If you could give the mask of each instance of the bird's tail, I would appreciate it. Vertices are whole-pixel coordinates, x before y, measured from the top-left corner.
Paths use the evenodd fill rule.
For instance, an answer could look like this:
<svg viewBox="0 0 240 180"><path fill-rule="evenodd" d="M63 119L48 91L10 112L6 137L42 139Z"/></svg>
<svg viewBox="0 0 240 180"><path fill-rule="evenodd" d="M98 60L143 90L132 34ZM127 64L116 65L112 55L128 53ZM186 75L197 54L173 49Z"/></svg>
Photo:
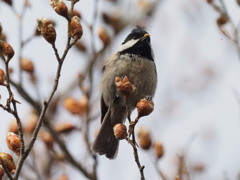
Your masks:
<svg viewBox="0 0 240 180"><path fill-rule="evenodd" d="M116 139L114 135L113 128L113 126L116 124L111 123L111 117L110 108L109 108L104 118L99 132L93 144L92 149L93 151L100 154L101 155L105 154L106 156L107 157L111 159L115 158L118 148L119 140Z"/></svg>

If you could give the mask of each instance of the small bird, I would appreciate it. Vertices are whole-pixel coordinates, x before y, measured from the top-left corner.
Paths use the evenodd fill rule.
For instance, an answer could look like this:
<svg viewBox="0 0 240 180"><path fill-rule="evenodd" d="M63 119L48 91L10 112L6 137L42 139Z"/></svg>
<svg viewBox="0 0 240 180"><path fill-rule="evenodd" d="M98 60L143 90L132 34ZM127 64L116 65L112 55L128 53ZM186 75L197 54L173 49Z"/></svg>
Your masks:
<svg viewBox="0 0 240 180"><path fill-rule="evenodd" d="M111 56L104 66L101 84L101 90L102 94L101 99L101 122L102 124L99 132L92 147L93 151L101 155L105 154L107 158L111 159L115 158L117 153L119 141L115 138L113 130L114 125L119 123L123 123L126 119L128 111L132 111L135 109L136 105L139 100L148 96L153 97L155 93L157 82L157 75L156 68L150 42L150 36L148 33L138 26L131 31L122 44L119 51ZM127 76L129 80L136 88L133 93L128 96L126 101L121 97L117 91L115 83L115 77L124 77Z"/></svg>

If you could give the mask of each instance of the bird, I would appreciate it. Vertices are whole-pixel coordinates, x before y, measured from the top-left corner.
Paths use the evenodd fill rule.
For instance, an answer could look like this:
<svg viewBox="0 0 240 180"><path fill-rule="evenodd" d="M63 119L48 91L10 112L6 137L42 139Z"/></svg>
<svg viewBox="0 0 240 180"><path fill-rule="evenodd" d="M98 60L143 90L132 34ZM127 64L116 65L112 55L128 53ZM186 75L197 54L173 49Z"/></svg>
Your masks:
<svg viewBox="0 0 240 180"><path fill-rule="evenodd" d="M137 25L125 39L121 45L119 50L109 58L109 60L104 64L101 85L101 127L98 134L93 143L92 147L92 151L101 155L105 155L108 159L114 159L117 154L119 144L119 140L115 138L113 130L114 125L119 123L123 123L126 119L129 111L131 112L135 109L137 102L141 99L145 97L153 97L155 93L157 84L157 76L156 65L155 65L153 52L151 47L150 36L147 32ZM127 97L127 101L119 94L116 88L115 81L115 77L124 77L127 76L130 82L134 85L136 89Z"/></svg>

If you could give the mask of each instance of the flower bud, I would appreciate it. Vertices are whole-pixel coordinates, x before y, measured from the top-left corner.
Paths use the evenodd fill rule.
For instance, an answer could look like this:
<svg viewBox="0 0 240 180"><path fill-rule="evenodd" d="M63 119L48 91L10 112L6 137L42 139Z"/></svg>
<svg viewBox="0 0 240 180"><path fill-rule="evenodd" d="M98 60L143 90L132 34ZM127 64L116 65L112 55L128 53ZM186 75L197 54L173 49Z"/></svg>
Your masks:
<svg viewBox="0 0 240 180"><path fill-rule="evenodd" d="M64 174L60 176L57 180L69 180L68 176L65 174Z"/></svg>
<svg viewBox="0 0 240 180"><path fill-rule="evenodd" d="M162 144L160 143L162 142L157 141L156 143L155 141L153 148L154 146L154 151L157 158L157 159L161 158L164 154L164 149Z"/></svg>
<svg viewBox="0 0 240 180"><path fill-rule="evenodd" d="M110 43L111 40L110 37L107 32L105 28L100 28L98 31L98 35L105 47L106 46Z"/></svg>
<svg viewBox="0 0 240 180"><path fill-rule="evenodd" d="M226 14L221 14L219 18L217 20L217 25L220 26L221 26L227 23L228 22L228 18Z"/></svg>
<svg viewBox="0 0 240 180"><path fill-rule="evenodd" d="M127 137L127 128L124 124L118 123L120 124L116 124L113 128L115 138L119 140L126 139Z"/></svg>
<svg viewBox="0 0 240 180"><path fill-rule="evenodd" d="M12 157L10 154L2 152L0 152L0 158L2 162L6 167L9 171L9 172L13 174L14 172L15 174L16 167Z"/></svg>
<svg viewBox="0 0 240 180"><path fill-rule="evenodd" d="M65 154L62 152L55 152L54 156L54 160L55 159L59 161L64 161L66 158Z"/></svg>
<svg viewBox="0 0 240 180"><path fill-rule="evenodd" d="M84 43L79 41L76 43L75 42L75 46L79 51L83 52L86 52L87 50L87 49Z"/></svg>
<svg viewBox="0 0 240 180"><path fill-rule="evenodd" d="M115 81L116 89L121 93L124 95L129 95L133 92L134 92L136 88L135 87L129 80L127 76L126 75L123 79L119 77L115 77Z"/></svg>
<svg viewBox="0 0 240 180"><path fill-rule="evenodd" d="M116 34L120 32L128 23L123 20L122 16L118 13L110 13L112 14L103 13L102 16L104 22L112 27L115 33Z"/></svg>
<svg viewBox="0 0 240 180"><path fill-rule="evenodd" d="M237 3L240 7L240 0L236 0Z"/></svg>
<svg viewBox="0 0 240 180"><path fill-rule="evenodd" d="M3 70L1 68L0 71L0 85L3 85L5 80L5 74Z"/></svg>
<svg viewBox="0 0 240 180"><path fill-rule="evenodd" d="M212 4L213 2L213 0L205 0L208 2L206 3Z"/></svg>
<svg viewBox="0 0 240 180"><path fill-rule="evenodd" d="M36 125L37 125L38 117L35 113L31 113L29 117L28 121L25 128L24 127L24 132L31 134L32 134L35 129Z"/></svg>
<svg viewBox="0 0 240 180"><path fill-rule="evenodd" d="M52 136L49 132L43 131L41 131L40 134L40 136L42 140L45 144L48 149L53 149L53 145L54 141Z"/></svg>
<svg viewBox="0 0 240 180"><path fill-rule="evenodd" d="M82 101L77 101L77 100L71 97L66 98L64 101L64 106L67 110L73 114L78 114L83 115L87 110L88 105L88 101L87 97L83 96L84 97L80 100Z"/></svg>
<svg viewBox="0 0 240 180"><path fill-rule="evenodd" d="M3 0L3 2L4 2L10 6L12 6L12 0Z"/></svg>
<svg viewBox="0 0 240 180"><path fill-rule="evenodd" d="M182 179L178 176L180 175L177 175L174 180L180 180Z"/></svg>
<svg viewBox="0 0 240 180"><path fill-rule="evenodd" d="M8 43L4 41L0 41L0 51L3 55L7 57L7 61L8 61L13 57L15 52L14 51L11 45Z"/></svg>
<svg viewBox="0 0 240 180"><path fill-rule="evenodd" d="M4 175L4 170L1 164L0 166L0 180L2 180L2 179Z"/></svg>
<svg viewBox="0 0 240 180"><path fill-rule="evenodd" d="M14 132L12 133L18 134L18 126L16 120L15 119L13 120L12 121L9 125L8 130L10 132Z"/></svg>
<svg viewBox="0 0 240 180"><path fill-rule="evenodd" d="M29 73L33 73L34 71L34 66L33 62L25 58L22 58L20 62L20 66L22 70L28 72Z"/></svg>
<svg viewBox="0 0 240 180"><path fill-rule="evenodd" d="M61 133L67 133L71 132L76 129L75 125L72 124L68 122L62 122L57 124L56 123L55 130L56 132Z"/></svg>
<svg viewBox="0 0 240 180"><path fill-rule="evenodd" d="M148 130L145 128L140 128L138 131L137 135L139 143L139 145L142 149L147 150L151 147L152 142L151 137L149 130Z"/></svg>
<svg viewBox="0 0 240 180"><path fill-rule="evenodd" d="M21 142L19 138L16 134L12 132L8 132L6 137L6 141L9 149L13 151L15 154L19 156L20 154L20 150Z"/></svg>
<svg viewBox="0 0 240 180"><path fill-rule="evenodd" d="M51 0L50 3L53 8L57 14L58 14L66 18L68 17L68 9L65 3L61 0Z"/></svg>
<svg viewBox="0 0 240 180"><path fill-rule="evenodd" d="M136 106L137 108L138 113L138 117L146 116L150 114L154 109L154 104L152 100L149 100L145 98L144 98L139 101L138 102Z"/></svg>
<svg viewBox="0 0 240 180"><path fill-rule="evenodd" d="M56 39L56 32L54 27L51 21L50 21L45 18L42 18L37 20L38 24L38 30L42 32L41 33L45 40L51 44L54 44Z"/></svg>
<svg viewBox="0 0 240 180"><path fill-rule="evenodd" d="M80 18L77 16L73 16L70 23L70 33L72 38L77 40L78 38L79 40L82 36L83 32L82 26L80 22Z"/></svg>

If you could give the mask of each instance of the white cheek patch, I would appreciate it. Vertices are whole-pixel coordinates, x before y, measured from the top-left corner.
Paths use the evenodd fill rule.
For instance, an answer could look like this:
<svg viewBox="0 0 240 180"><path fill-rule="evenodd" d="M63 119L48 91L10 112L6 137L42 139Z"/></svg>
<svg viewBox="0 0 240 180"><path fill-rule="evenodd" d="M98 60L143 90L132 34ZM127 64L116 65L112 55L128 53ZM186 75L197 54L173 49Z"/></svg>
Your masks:
<svg viewBox="0 0 240 180"><path fill-rule="evenodd" d="M129 41L128 41L120 47L119 52L123 51L131 47L139 41L139 39L133 39Z"/></svg>

